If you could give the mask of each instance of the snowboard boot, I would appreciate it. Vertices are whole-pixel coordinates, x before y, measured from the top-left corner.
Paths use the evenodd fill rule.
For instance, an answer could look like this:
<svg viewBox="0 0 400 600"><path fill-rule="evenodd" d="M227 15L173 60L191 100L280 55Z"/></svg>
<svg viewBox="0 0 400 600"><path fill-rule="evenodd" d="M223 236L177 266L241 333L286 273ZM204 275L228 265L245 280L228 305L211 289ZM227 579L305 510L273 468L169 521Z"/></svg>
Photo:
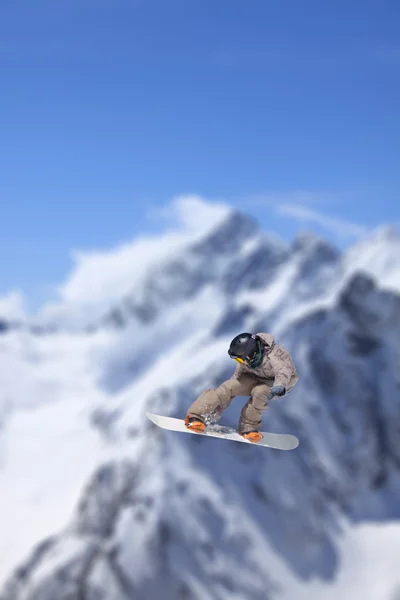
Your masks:
<svg viewBox="0 0 400 600"><path fill-rule="evenodd" d="M205 425L199 418L195 417L190 417L187 415L185 419L185 426L189 429L195 432L202 433L205 429Z"/></svg>
<svg viewBox="0 0 400 600"><path fill-rule="evenodd" d="M253 431L249 432L241 433L241 436L253 443L256 443L260 441L263 437L261 433L257 431Z"/></svg>

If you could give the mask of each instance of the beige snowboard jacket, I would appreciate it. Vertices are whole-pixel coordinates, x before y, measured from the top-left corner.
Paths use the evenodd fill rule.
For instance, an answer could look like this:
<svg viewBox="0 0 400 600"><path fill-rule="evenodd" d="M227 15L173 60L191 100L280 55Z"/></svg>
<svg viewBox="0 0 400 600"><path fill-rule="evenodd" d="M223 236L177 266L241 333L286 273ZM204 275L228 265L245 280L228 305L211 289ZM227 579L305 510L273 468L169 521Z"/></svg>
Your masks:
<svg viewBox="0 0 400 600"><path fill-rule="evenodd" d="M257 333L255 337L262 340L266 345L261 365L254 369L245 364L241 364L237 367L233 377L239 379L244 373L262 381L272 382L272 385L283 385L288 393L293 388L297 381L298 377L294 363L288 351L281 346L275 343L274 336L268 333Z"/></svg>

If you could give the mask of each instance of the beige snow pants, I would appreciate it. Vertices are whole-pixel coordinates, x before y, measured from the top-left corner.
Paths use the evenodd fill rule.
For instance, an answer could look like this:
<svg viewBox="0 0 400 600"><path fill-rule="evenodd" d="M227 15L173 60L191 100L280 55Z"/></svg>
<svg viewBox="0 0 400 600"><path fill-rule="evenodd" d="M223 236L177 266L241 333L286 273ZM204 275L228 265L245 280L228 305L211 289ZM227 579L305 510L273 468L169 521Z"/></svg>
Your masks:
<svg viewBox="0 0 400 600"><path fill-rule="evenodd" d="M223 411L227 409L234 397L250 395L250 398L243 408L240 416L238 430L241 433L260 430L262 419L262 412L266 410L267 406L267 397L273 385L273 380L264 383L248 375L241 375L240 378L233 377L225 382L217 388L208 389L202 393L188 409L187 414L190 417L196 417L206 422L210 421L213 422L218 420Z"/></svg>

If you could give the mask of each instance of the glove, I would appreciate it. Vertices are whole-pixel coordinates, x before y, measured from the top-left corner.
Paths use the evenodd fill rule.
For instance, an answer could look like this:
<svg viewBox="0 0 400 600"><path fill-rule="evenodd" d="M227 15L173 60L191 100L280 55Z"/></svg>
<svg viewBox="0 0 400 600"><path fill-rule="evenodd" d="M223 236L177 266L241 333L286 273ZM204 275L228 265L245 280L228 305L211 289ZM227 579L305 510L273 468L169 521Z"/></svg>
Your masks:
<svg viewBox="0 0 400 600"><path fill-rule="evenodd" d="M281 385L276 385L272 387L270 393L271 397L274 396L283 396L286 392L286 390L285 386Z"/></svg>

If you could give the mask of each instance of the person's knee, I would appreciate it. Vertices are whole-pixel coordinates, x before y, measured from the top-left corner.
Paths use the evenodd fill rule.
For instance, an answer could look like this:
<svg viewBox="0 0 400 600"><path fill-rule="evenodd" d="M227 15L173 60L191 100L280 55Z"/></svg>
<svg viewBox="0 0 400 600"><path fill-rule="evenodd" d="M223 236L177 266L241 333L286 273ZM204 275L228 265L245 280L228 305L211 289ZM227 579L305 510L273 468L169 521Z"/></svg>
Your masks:
<svg viewBox="0 0 400 600"><path fill-rule="evenodd" d="M215 391L219 397L226 398L232 398L236 396L240 386L239 382L235 382L234 380L228 380L215 389Z"/></svg>
<svg viewBox="0 0 400 600"><path fill-rule="evenodd" d="M262 409L265 408L268 402L268 391L256 391L252 396L252 403L254 407L258 409Z"/></svg>
<svg viewBox="0 0 400 600"><path fill-rule="evenodd" d="M218 398L219 402L225 402L231 395L229 387L226 382L225 382L218 387L213 389L215 394Z"/></svg>

